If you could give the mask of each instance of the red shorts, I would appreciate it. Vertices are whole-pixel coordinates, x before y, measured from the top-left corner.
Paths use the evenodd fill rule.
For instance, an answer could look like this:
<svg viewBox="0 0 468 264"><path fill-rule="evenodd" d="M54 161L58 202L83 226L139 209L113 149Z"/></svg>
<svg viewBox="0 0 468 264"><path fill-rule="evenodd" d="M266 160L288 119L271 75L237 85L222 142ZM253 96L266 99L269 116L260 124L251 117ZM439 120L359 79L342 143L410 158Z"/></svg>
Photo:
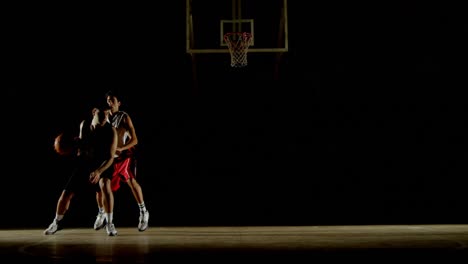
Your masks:
<svg viewBox="0 0 468 264"><path fill-rule="evenodd" d="M118 157L114 159L113 168L114 169L111 184L112 191L117 191L120 187L120 181L126 182L130 179L136 177L136 160L134 154L133 148L123 152Z"/></svg>

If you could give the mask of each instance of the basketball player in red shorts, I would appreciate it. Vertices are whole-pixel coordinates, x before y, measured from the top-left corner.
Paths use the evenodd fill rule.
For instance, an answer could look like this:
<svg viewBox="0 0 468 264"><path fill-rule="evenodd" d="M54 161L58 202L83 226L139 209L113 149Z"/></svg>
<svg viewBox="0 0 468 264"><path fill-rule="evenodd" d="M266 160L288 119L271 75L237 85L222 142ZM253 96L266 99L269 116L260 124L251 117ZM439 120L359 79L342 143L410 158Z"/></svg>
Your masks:
<svg viewBox="0 0 468 264"><path fill-rule="evenodd" d="M126 112L119 109L121 104L120 99L115 92L110 91L105 94L107 103L110 108L109 120L108 120L117 131L118 137L118 144L116 154L113 165L114 173L111 184L113 193L120 188L121 181L127 183L131 190L133 195L135 198L140 210L138 229L140 231L145 231L148 227L149 213L145 205L142 189L136 178L136 166L135 147L138 143L138 139L135 130L131 117ZM98 230L105 226L105 217L103 217L103 205L102 198L100 193L96 193L96 198L99 210L94 226L94 230Z"/></svg>

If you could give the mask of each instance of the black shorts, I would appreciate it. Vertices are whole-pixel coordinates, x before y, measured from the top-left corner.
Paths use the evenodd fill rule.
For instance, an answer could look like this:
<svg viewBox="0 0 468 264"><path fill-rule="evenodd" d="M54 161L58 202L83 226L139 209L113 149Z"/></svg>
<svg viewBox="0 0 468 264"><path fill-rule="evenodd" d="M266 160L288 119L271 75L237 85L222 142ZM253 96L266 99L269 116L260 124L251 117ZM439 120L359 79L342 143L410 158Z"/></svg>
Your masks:
<svg viewBox="0 0 468 264"><path fill-rule="evenodd" d="M92 172L99 167L100 164L95 162L83 159L84 158L77 157L73 162L72 173L65 186L64 190L68 192L78 193L92 190L96 192L100 192L99 183L93 184L89 182L89 177ZM113 170L111 165L108 169L101 174L101 178L107 178L112 179Z"/></svg>

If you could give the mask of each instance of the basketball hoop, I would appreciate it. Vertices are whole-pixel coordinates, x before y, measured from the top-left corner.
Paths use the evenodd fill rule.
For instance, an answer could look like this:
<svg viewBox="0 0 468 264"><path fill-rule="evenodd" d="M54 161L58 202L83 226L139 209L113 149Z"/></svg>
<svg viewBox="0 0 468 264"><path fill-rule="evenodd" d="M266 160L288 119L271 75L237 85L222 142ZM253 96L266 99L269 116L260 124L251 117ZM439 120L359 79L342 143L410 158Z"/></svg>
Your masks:
<svg viewBox="0 0 468 264"><path fill-rule="evenodd" d="M229 32L224 35L224 39L229 49L231 57L231 67L243 67L247 65L247 55L248 49L252 42L252 34L245 32Z"/></svg>

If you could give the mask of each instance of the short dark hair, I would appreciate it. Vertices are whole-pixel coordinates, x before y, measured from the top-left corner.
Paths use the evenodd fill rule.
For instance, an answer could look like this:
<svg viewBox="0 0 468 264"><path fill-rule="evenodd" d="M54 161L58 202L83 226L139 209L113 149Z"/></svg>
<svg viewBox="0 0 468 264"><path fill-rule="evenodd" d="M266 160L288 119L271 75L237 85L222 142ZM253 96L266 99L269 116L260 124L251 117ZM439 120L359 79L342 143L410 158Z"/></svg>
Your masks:
<svg viewBox="0 0 468 264"><path fill-rule="evenodd" d="M112 97L116 97L118 99L120 99L119 93L114 90L109 90L109 91L105 93L105 98L110 97L108 96Z"/></svg>

